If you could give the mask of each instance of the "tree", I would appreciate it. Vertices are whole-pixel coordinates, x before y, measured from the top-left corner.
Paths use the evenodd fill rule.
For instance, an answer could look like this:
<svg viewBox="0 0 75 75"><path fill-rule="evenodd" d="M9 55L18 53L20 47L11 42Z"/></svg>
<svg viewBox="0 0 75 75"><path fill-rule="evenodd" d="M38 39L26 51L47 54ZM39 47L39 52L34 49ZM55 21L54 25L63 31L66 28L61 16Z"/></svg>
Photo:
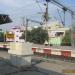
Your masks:
<svg viewBox="0 0 75 75"><path fill-rule="evenodd" d="M40 26L39 28L35 28L30 31L27 31L26 38L27 41L32 42L38 44L42 44L46 41L44 40L48 40L48 34L46 30L43 30ZM25 36L25 32L24 32L21 38L23 38L24 40Z"/></svg>
<svg viewBox="0 0 75 75"><path fill-rule="evenodd" d="M33 29L31 32L31 42L38 44L42 44L46 41L44 40L48 40L48 34L46 30L43 30L40 26L39 28Z"/></svg>
<svg viewBox="0 0 75 75"><path fill-rule="evenodd" d="M71 45L71 31L67 31L63 39L62 40L62 45L69 45L67 46Z"/></svg>
<svg viewBox="0 0 75 75"><path fill-rule="evenodd" d="M0 42L4 42L4 32L0 32Z"/></svg>

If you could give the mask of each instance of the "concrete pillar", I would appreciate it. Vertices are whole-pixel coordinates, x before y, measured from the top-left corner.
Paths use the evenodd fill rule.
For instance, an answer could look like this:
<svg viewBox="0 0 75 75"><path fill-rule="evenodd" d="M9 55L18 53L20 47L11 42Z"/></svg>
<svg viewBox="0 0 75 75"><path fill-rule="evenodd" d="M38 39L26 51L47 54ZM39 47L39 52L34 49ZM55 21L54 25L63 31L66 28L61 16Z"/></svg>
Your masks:
<svg viewBox="0 0 75 75"><path fill-rule="evenodd" d="M10 61L12 65L19 67L26 66L24 65L28 66L26 65L31 65L31 56L33 55L32 48L32 44L31 43L27 43L23 42L22 43L18 42L11 42L10 45L10 50L8 52L10 55Z"/></svg>

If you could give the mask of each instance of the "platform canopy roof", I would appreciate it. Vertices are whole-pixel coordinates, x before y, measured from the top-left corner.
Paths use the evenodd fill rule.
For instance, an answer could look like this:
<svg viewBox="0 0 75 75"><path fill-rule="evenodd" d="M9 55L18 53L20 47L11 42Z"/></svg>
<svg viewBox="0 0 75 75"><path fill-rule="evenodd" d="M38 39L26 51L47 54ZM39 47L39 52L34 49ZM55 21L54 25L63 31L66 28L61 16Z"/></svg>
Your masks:
<svg viewBox="0 0 75 75"><path fill-rule="evenodd" d="M0 25L12 22L12 21L9 16L9 15L4 14L0 14Z"/></svg>

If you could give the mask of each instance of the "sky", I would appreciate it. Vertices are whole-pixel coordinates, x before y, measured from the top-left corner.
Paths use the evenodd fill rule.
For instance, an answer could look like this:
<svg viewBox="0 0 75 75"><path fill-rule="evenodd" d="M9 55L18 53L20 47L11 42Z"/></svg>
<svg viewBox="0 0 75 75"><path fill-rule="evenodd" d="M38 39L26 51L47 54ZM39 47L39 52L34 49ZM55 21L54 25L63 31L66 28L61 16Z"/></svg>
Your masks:
<svg viewBox="0 0 75 75"><path fill-rule="evenodd" d="M42 15L44 15L41 13L45 11L45 6L44 5L45 1L43 0L38 0L38 4L36 1L37 0L0 0L0 14L8 14L9 15L13 22L12 23L0 25L0 29L1 28L4 30L8 30L15 26L19 26L22 25L22 17L23 17L35 20L40 21L44 20L43 19ZM63 20L63 13L61 9L55 5L51 3L49 3L49 15L51 18L50 22L52 20L57 20L61 21L60 18L59 14L57 13L57 9L60 10L59 12ZM65 5L73 10L75 10L75 0L58 0L59 2ZM67 11L66 16L66 21L67 19L66 23L66 26L69 26L71 23L71 17L69 13Z"/></svg>

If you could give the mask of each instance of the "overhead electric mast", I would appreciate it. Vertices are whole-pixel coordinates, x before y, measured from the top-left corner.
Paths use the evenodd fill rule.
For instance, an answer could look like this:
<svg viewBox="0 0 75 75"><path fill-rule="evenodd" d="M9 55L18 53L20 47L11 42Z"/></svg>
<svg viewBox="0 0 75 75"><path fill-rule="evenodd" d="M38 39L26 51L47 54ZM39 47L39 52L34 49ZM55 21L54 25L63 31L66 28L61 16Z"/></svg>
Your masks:
<svg viewBox="0 0 75 75"><path fill-rule="evenodd" d="M73 16L75 12L71 9L68 7L67 7L56 0L45 0L46 2L50 2L56 5L63 10L64 14L64 27L65 25L65 12L67 11L71 13L72 18L73 20Z"/></svg>
<svg viewBox="0 0 75 75"><path fill-rule="evenodd" d="M72 17L72 26L71 26L71 43L73 47L75 45L75 39L73 39L73 35L75 35L75 29L74 28L75 28L75 26L74 26L74 15L75 15L75 11L73 11L72 9L69 8L69 7L67 7L56 0L45 0L46 2L51 2L53 4L57 5L60 8L63 10L63 13L64 13L64 23L63 23L65 27L65 13L68 12L71 14L71 17ZM75 36L74 37L75 37Z"/></svg>

